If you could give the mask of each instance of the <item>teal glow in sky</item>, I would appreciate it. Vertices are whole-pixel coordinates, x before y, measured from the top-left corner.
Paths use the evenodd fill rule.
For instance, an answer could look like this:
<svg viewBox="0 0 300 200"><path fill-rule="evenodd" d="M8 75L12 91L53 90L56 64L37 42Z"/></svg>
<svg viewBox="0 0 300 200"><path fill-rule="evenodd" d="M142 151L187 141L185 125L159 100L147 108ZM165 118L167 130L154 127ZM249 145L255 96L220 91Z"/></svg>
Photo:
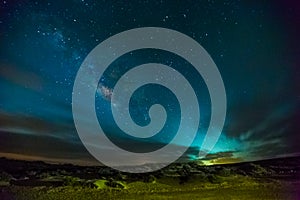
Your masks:
<svg viewBox="0 0 300 200"><path fill-rule="evenodd" d="M61 2L53 1L25 1L20 2L0 1L0 156L58 162L87 163L96 163L83 146L77 135L72 116L71 101L73 85L76 74L83 60L92 49L102 41L115 34L133 28L150 26L167 28L179 31L191 37L202 45L211 56L218 67L226 88L228 107L226 120L222 135L212 152L205 157L202 161L225 162L236 162L269 158L280 156L294 155L299 153L299 113L300 89L298 84L300 75L299 48L299 4L292 1L261 2L245 1L200 1L196 3L192 1L179 2L167 1L137 1L113 3L109 1L69 0ZM155 50L141 50L123 56L112 64L104 77L100 80L98 96L96 100L96 109L104 110L110 106L110 94L114 82L126 67L132 67L138 64L155 61L176 68L184 69L183 74L197 89L197 94L200 99L201 121L198 135L192 146L182 159L198 159L197 155L201 152L200 146L210 118L210 101L206 86L200 76L195 76L188 63L184 60L166 52ZM165 145L172 136L172 131L176 130L180 114L176 100L164 88L141 88L135 95L132 102L132 115L137 124L148 124L147 106L157 100L168 107L170 114L163 135L156 136L150 141L129 140L116 128L109 114L98 116L105 125L108 133L115 142L125 148L134 150L134 145L145 145L145 151ZM155 99L150 97L156 93Z"/></svg>

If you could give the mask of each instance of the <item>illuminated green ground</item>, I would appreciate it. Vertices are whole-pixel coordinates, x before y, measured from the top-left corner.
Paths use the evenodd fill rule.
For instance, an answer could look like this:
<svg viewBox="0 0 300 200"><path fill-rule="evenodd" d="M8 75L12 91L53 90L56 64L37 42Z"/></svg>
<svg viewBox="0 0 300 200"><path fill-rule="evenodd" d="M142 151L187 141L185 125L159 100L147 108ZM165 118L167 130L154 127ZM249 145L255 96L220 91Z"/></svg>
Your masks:
<svg viewBox="0 0 300 200"><path fill-rule="evenodd" d="M99 189L77 186L51 187L22 187L18 186L10 187L8 191L9 195L14 195L14 199L26 199L24 200L35 199L68 199L72 200L81 199L286 199L297 199L296 191L294 186L291 182L274 180L263 180L241 176L219 177L218 175L216 183L205 182L196 177L183 184L180 185L177 178L163 178L150 183L146 183L138 181L130 183L122 183L125 187L125 189L121 189L109 187L104 184L99 184Z"/></svg>
<svg viewBox="0 0 300 200"><path fill-rule="evenodd" d="M290 158L281 158L261 161L223 165L203 166L193 162L189 163L175 163L158 171L144 174L137 174L123 173L103 166L89 167L69 165L57 165L40 162L34 162L0 159L0 200L45 200L68 199L72 200L91 199L180 199L188 200L195 199L265 199L296 200L300 199L300 157L292 157Z"/></svg>

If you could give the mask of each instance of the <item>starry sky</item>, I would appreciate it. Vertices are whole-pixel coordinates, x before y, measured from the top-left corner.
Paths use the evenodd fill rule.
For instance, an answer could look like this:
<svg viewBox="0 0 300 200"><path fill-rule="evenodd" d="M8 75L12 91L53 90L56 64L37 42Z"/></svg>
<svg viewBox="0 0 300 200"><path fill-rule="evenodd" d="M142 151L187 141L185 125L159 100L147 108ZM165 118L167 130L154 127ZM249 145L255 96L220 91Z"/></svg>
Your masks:
<svg viewBox="0 0 300 200"><path fill-rule="evenodd" d="M74 125L72 113L72 93L75 77L82 62L92 49L109 37L123 31L140 27L162 27L176 30L189 36L202 45L210 55L218 67L223 79L227 96L227 115L222 134L214 149L198 161L207 164L226 163L298 155L300 151L299 121L300 117L300 56L300 7L296 0L279 1L216 1L212 0L190 1L150 1L146 0L132 1L94 1L90 0L42 1L28 1L0 0L0 156L20 159L79 164L97 164L96 160L90 155L80 141ZM136 90L130 102L131 116L138 125L146 125L149 121L148 109L154 102L165 106L168 115L166 126L158 135L148 139L130 138L117 128L109 110L114 84L127 69L149 62L162 63L180 71L197 89L201 113L200 126L196 137L192 145L182 157L183 160L196 160L201 151L200 147L210 119L210 101L207 88L200 76L195 76L189 62L169 52L151 49L143 49L131 52L120 57L111 64L99 81L95 104L98 118L108 136L114 143L127 150L147 152L162 147L169 142L178 126L180 112L177 99L166 88L148 85ZM176 145L180 148L184 143ZM135 148L139 145L145 148Z"/></svg>

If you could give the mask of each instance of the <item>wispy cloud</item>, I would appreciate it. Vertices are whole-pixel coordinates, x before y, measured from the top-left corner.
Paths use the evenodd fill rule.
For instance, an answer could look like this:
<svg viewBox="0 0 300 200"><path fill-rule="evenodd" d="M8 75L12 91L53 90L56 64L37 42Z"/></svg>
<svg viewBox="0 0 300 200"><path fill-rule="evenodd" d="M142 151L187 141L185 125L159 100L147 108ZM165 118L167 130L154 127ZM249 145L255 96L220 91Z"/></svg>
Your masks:
<svg viewBox="0 0 300 200"><path fill-rule="evenodd" d="M2 64L0 62L0 79L3 79L15 84L27 88L37 91L41 91L43 86L43 80L36 74L30 71L27 71L23 69L21 69L11 64L10 65Z"/></svg>

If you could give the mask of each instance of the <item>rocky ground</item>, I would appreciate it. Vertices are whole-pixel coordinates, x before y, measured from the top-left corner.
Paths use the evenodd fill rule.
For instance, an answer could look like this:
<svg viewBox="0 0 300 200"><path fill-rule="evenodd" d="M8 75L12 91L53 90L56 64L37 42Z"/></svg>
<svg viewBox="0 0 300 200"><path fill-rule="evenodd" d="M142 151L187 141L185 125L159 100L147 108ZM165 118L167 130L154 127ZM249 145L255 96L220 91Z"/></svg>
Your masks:
<svg viewBox="0 0 300 200"><path fill-rule="evenodd" d="M48 164L41 162L33 162L10 160L3 158L0 159L0 200L13 199L121 199L183 199L187 198L192 199L300 199L299 189L300 187L300 157L293 157L253 162L225 165L203 166L194 162L188 163L175 163L161 170L155 172L143 174L138 174L122 173L106 167L86 167L70 165L60 165Z"/></svg>

